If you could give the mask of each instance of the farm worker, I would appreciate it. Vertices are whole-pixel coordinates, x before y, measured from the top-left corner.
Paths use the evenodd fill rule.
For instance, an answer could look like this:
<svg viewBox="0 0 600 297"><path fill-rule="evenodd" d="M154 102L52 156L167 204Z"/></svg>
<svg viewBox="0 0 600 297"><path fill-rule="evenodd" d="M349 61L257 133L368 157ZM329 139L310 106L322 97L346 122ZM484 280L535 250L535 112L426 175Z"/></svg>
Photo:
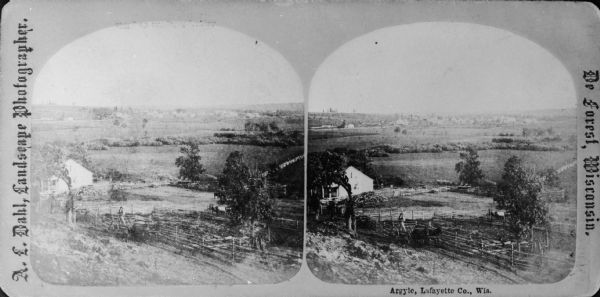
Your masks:
<svg viewBox="0 0 600 297"><path fill-rule="evenodd" d="M400 223L400 227L402 232L406 232L405 222L405 218L404 217L403 212L400 212L400 214L398 220Z"/></svg>
<svg viewBox="0 0 600 297"><path fill-rule="evenodd" d="M121 206L118 212L119 219L119 223L124 226L125 224L124 215L124 211L122 206Z"/></svg>
<svg viewBox="0 0 600 297"><path fill-rule="evenodd" d="M51 193L50 196L49 200L50 202L50 213L52 214L54 210L55 202L56 204L56 199L53 193Z"/></svg>
<svg viewBox="0 0 600 297"><path fill-rule="evenodd" d="M72 193L69 193L67 200L65 204L66 215L66 219L68 224L71 225L74 223L74 217L73 219L74 213L74 203Z"/></svg>

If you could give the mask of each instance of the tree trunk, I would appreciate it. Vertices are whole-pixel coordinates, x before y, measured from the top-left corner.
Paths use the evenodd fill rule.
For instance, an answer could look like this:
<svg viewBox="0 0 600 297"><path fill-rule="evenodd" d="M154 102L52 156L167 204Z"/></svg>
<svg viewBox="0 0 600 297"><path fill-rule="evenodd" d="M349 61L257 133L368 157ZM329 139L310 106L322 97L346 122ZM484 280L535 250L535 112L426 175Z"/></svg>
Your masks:
<svg viewBox="0 0 600 297"><path fill-rule="evenodd" d="M352 195L352 191L351 187L348 183L347 185L343 185L344 189L346 190L348 194L348 198L346 202L346 209L345 213L346 223L348 229L352 234L356 234L356 229L355 231L356 224L356 220L354 210L354 199Z"/></svg>

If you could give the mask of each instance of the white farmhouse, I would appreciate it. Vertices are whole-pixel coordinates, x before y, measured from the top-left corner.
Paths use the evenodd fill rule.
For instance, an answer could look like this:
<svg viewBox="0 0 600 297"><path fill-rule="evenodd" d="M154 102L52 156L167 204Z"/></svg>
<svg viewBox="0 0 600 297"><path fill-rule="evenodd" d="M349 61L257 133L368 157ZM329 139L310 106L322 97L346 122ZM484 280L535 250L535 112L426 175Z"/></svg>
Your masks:
<svg viewBox="0 0 600 297"><path fill-rule="evenodd" d="M366 175L356 168L350 165L345 171L349 183L352 189L352 194L355 195L366 192L373 191L374 187L373 179ZM334 183L330 188L324 189L323 194L324 198L347 198L348 194L346 190L342 187Z"/></svg>
<svg viewBox="0 0 600 297"><path fill-rule="evenodd" d="M72 189L76 189L93 184L93 173L72 159L68 159L65 163L65 168L67 169L71 182ZM44 195L55 194L59 194L66 193L68 189L67 183L62 179L57 177L53 177L48 180L42 182L41 194Z"/></svg>

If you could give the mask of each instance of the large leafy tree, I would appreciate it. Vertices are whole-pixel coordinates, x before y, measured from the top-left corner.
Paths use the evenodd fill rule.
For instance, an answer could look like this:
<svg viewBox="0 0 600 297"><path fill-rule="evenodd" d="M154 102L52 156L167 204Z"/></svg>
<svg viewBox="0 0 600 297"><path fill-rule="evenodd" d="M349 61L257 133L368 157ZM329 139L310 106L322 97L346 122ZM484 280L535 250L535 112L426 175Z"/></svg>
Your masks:
<svg viewBox="0 0 600 297"><path fill-rule="evenodd" d="M45 144L38 149L32 150L32 159L31 166L33 179L38 188L41 188L41 183L49 180L52 178L58 178L63 180L67 185L70 190L71 186L71 180L69 176L67 168L65 167L65 163L70 153L66 148L53 144Z"/></svg>
<svg viewBox="0 0 600 297"><path fill-rule="evenodd" d="M228 215L234 224L248 224L252 231L252 236L254 239L257 223L264 223L268 226L271 222L274 216L274 202L268 190L266 177L259 172L252 172L243 160L243 154L238 151L234 151L228 156L222 173L218 178L218 188L215 194L218 198L218 203L226 205Z"/></svg>
<svg viewBox="0 0 600 297"><path fill-rule="evenodd" d="M318 217L318 210L324 189L330 187L333 183L343 187L348 192L348 198L346 201L346 208L345 217L347 226L350 231L355 231L354 197L352 195L352 189L345 172L347 165L346 160L340 155L330 151L316 152L308 154L307 174L308 198L308 205L311 210Z"/></svg>
<svg viewBox="0 0 600 297"><path fill-rule="evenodd" d="M467 147L466 152L460 152L460 160L455 166L455 170L459 176L459 181L464 184L473 185L477 185L484 175L480 167L480 162L478 159L479 157L477 151L472 147Z"/></svg>
<svg viewBox="0 0 600 297"><path fill-rule="evenodd" d="M180 151L183 155L176 158L175 163L179 168L179 177L184 180L187 180L192 182L196 182L201 180L201 175L206 171L201 163L200 150L197 143L192 142L181 147Z"/></svg>
<svg viewBox="0 0 600 297"><path fill-rule="evenodd" d="M530 229L535 225L545 224L547 221L547 208L545 203L540 195L543 185L543 179L523 166L523 161L516 156L511 156L505 164L501 182L498 185L498 194L495 200L500 208L505 209L510 213L509 220L513 232L520 236Z"/></svg>
<svg viewBox="0 0 600 297"><path fill-rule="evenodd" d="M82 144L61 145L54 143L47 143L38 148L37 147L31 152L32 163L31 161L32 178L34 187L33 198L35 202L38 198L42 183L50 180L56 178L64 181L67 186L69 203L70 205L74 205L74 199L76 194L72 190L72 182L68 171L66 167L66 160L71 159L78 162L85 167L91 169L91 162L87 153L86 147Z"/></svg>

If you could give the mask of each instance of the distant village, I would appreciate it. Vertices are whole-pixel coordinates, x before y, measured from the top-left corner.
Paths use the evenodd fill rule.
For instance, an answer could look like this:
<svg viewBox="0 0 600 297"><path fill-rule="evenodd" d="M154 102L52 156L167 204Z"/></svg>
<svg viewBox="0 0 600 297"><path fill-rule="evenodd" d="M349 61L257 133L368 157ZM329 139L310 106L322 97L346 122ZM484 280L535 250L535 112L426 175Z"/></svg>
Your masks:
<svg viewBox="0 0 600 297"><path fill-rule="evenodd" d="M477 114L453 115L433 114L384 114L376 115L356 113L340 113L333 109L330 109L323 112L309 114L309 129L350 129L362 127L421 126L419 127L438 126L448 127L457 126L485 126L508 125L536 125L543 121L537 113ZM558 111L566 116L571 114L573 110L565 110L563 111Z"/></svg>

